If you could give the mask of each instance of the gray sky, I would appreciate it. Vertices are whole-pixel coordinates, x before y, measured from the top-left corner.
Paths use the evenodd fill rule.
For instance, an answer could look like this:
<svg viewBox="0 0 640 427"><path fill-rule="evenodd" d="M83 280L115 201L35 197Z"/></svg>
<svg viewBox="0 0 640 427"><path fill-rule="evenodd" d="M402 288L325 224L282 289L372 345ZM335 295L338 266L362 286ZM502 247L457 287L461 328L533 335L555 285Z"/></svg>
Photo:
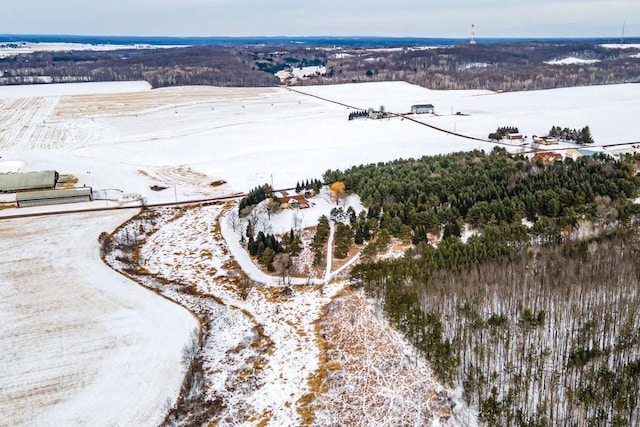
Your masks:
<svg viewBox="0 0 640 427"><path fill-rule="evenodd" d="M621 37L623 22L626 22L625 36L640 36L640 0L442 0L271 0L58 0L54 1L32 0L17 0L4 3L0 17L0 33L11 34L145 35L186 36L327 35L332 36L358 35L468 38L474 23L477 37L589 37L602 36Z"/></svg>

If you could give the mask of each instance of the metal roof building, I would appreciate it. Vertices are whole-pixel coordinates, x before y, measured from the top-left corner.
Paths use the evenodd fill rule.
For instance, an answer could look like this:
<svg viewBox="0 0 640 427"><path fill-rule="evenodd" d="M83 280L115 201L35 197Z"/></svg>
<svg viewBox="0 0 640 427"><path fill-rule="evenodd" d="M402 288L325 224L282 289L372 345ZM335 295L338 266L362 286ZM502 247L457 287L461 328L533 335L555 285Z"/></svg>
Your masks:
<svg viewBox="0 0 640 427"><path fill-rule="evenodd" d="M54 189L59 176L57 172L53 170L48 170L46 171L32 172L18 173L0 174L0 193L11 193L23 191L27 191L47 189Z"/></svg>
<svg viewBox="0 0 640 427"><path fill-rule="evenodd" d="M84 187L82 188L66 189L43 191L25 192L17 193L16 196L17 207L25 207L72 203L92 201L92 187Z"/></svg>
<svg viewBox="0 0 640 427"><path fill-rule="evenodd" d="M419 104L415 105L411 105L411 113L415 114L428 113L433 114L435 110L435 108L433 104Z"/></svg>

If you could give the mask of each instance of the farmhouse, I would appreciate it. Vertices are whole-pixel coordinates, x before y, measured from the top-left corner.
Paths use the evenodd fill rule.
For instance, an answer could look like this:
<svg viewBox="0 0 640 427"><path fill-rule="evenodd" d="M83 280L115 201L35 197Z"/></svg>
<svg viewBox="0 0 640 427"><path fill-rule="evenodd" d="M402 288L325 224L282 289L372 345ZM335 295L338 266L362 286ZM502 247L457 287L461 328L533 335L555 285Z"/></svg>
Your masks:
<svg viewBox="0 0 640 427"><path fill-rule="evenodd" d="M411 113L414 114L422 114L426 113L433 114L435 110L435 108L433 104L417 104L411 106Z"/></svg>
<svg viewBox="0 0 640 427"><path fill-rule="evenodd" d="M24 191L29 191L49 189L54 189L58 180L59 176L57 172L53 170L46 170L48 171L30 172L18 173L0 174L0 193L12 193Z"/></svg>
<svg viewBox="0 0 640 427"><path fill-rule="evenodd" d="M49 205L85 202L92 201L92 191L91 187L82 187L82 188L51 190L40 191L24 192L17 193L16 196L17 207L25 207Z"/></svg>
<svg viewBox="0 0 640 427"><path fill-rule="evenodd" d="M532 158L532 162L540 161L544 163L551 163L557 161L562 161L563 157L561 154L552 152L541 152L537 154Z"/></svg>
<svg viewBox="0 0 640 427"><path fill-rule="evenodd" d="M278 198L278 203L279 201L281 209L305 209L311 207L309 202L304 195L289 195L286 191L282 191L282 196Z"/></svg>

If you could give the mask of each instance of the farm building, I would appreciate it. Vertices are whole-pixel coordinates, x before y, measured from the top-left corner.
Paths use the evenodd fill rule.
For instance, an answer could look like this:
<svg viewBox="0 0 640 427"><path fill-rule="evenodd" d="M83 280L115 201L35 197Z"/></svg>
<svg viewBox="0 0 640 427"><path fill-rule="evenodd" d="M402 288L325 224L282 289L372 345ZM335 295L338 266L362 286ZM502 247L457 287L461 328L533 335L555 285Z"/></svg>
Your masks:
<svg viewBox="0 0 640 427"><path fill-rule="evenodd" d="M81 188L53 190L22 192L16 194L17 207L25 207L49 205L85 202L92 201L92 191L91 187L85 187Z"/></svg>
<svg viewBox="0 0 640 427"><path fill-rule="evenodd" d="M552 163L556 161L562 161L563 157L561 154L552 152L541 152L537 154L532 158L532 162L540 161L544 163Z"/></svg>
<svg viewBox="0 0 640 427"><path fill-rule="evenodd" d="M504 137L508 140L514 141L514 140L518 141L520 140L524 140L524 138L522 134L514 133L507 133Z"/></svg>
<svg viewBox="0 0 640 427"><path fill-rule="evenodd" d="M283 191L283 196L278 198L278 200L282 209L291 209L289 208L298 209L305 209L311 207L309 202L304 195L289 195Z"/></svg>
<svg viewBox="0 0 640 427"><path fill-rule="evenodd" d="M0 174L0 193L11 193L25 191L42 190L49 189L51 190L55 188L59 176L57 172L53 170L49 170L46 171L18 173Z"/></svg>
<svg viewBox="0 0 640 427"><path fill-rule="evenodd" d="M543 145L555 145L559 143L558 139L554 137L544 136L546 137L538 137L534 135L533 138L533 142L536 143Z"/></svg>
<svg viewBox="0 0 640 427"><path fill-rule="evenodd" d="M426 113L433 114L435 110L435 109L434 105L430 104L419 104L415 105L411 105L411 113L414 114L422 114Z"/></svg>
<svg viewBox="0 0 640 427"><path fill-rule="evenodd" d="M576 149L568 149L566 152L566 156L575 160L581 157L583 157L583 154L579 153Z"/></svg>

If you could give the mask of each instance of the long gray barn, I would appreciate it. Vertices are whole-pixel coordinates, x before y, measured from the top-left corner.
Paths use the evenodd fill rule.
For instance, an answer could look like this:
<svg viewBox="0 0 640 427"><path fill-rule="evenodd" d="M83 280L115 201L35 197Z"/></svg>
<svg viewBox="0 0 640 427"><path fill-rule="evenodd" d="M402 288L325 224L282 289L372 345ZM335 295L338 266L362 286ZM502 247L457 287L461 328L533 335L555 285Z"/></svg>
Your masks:
<svg viewBox="0 0 640 427"><path fill-rule="evenodd" d="M83 188L65 189L43 191L23 192L17 193L16 196L17 207L24 207L37 206L72 203L92 201L92 187L81 187Z"/></svg>
<svg viewBox="0 0 640 427"><path fill-rule="evenodd" d="M46 170L48 171L30 172L18 173L0 174L0 193L12 193L16 192L37 190L54 189L60 175L54 170Z"/></svg>

